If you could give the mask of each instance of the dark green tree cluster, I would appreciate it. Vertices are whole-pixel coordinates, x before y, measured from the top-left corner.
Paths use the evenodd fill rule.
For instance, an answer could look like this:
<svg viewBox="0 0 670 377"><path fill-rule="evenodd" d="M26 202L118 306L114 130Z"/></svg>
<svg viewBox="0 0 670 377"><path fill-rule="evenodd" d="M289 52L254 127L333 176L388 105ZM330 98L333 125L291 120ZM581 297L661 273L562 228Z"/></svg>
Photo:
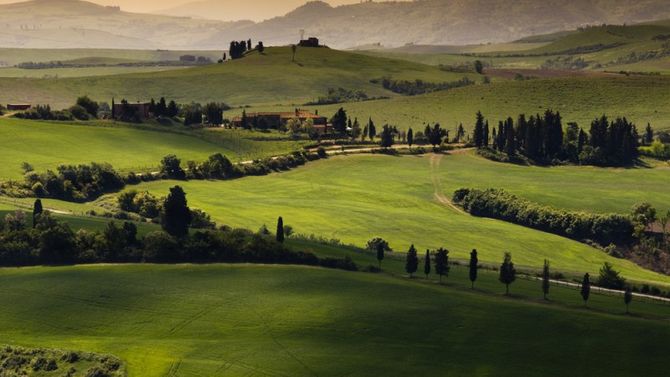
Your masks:
<svg viewBox="0 0 670 377"><path fill-rule="evenodd" d="M435 83L427 82L418 79L414 81L400 80L392 80L389 78L382 78L382 86L386 89L396 93L411 96L423 94L438 91L442 91L467 86L473 85L476 83L465 76L461 79L456 81L450 82Z"/></svg>
<svg viewBox="0 0 670 377"><path fill-rule="evenodd" d="M179 107L176 102L172 99L168 104L165 98L161 97L157 103L152 97L149 106L149 111L153 116L158 117L166 117L173 118L179 115Z"/></svg>
<svg viewBox="0 0 670 377"><path fill-rule="evenodd" d="M56 172L49 170L45 173L39 174L34 172L26 175L26 180L25 184L36 196L74 201L85 201L94 199L105 193L121 190L125 185L124 179L108 164L101 164L93 163L89 165L62 165L58 167Z"/></svg>
<svg viewBox="0 0 670 377"><path fill-rule="evenodd" d="M498 189L479 190L475 189L461 189L454 192L453 201L469 213L475 216L488 217L502 220L578 240L592 240L604 246L612 244L628 244L634 241L634 225L630 217L616 214L588 214L580 212L571 212L542 206Z"/></svg>
<svg viewBox="0 0 670 377"><path fill-rule="evenodd" d="M593 121L589 133L589 140L588 145L580 154L580 162L587 164L610 166L624 166L633 164L638 159L639 136L636 127L625 118L618 118L610 123L605 115Z"/></svg>
<svg viewBox="0 0 670 377"><path fill-rule="evenodd" d="M247 51L252 49L250 45L249 41L231 41L229 49L229 56L233 59L237 59L242 58Z"/></svg>
<svg viewBox="0 0 670 377"><path fill-rule="evenodd" d="M439 123L435 123L432 127L430 125L426 125L425 129L424 134L428 141L434 148L441 145L444 140L448 138L449 132L441 127Z"/></svg>

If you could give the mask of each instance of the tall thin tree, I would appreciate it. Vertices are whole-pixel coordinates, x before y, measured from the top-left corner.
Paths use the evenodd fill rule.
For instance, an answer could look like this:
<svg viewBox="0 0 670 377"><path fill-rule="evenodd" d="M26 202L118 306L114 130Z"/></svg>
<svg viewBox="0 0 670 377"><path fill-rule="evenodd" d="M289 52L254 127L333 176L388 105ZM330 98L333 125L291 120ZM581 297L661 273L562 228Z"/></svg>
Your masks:
<svg viewBox="0 0 670 377"><path fill-rule="evenodd" d="M474 289L474 284L477 279L478 275L478 253L476 249L473 249L470 255L469 270L469 278L471 282L471 288Z"/></svg>
<svg viewBox="0 0 670 377"><path fill-rule="evenodd" d="M431 271L431 265L430 250L426 250L426 253L424 263L424 274L426 275L426 279L428 279L428 277Z"/></svg>
<svg viewBox="0 0 670 377"><path fill-rule="evenodd" d="M630 314L629 308L630 304L632 301L633 297L632 290L630 286L627 286L625 291L624 294L624 302L626 306L626 314Z"/></svg>
<svg viewBox="0 0 670 377"><path fill-rule="evenodd" d="M34 202L33 215L33 228L35 228L37 224L39 217L43 212L43 208L42 203L40 199L38 199Z"/></svg>
<svg viewBox="0 0 670 377"><path fill-rule="evenodd" d="M590 276L587 272L584 276L581 287L581 295L584 302L585 306L587 306L590 295L591 287Z"/></svg>
<svg viewBox="0 0 670 377"><path fill-rule="evenodd" d="M281 216L278 219L277 223L276 238L277 242L282 243L284 242L285 238L283 219Z"/></svg>
<svg viewBox="0 0 670 377"><path fill-rule="evenodd" d="M376 246L376 255L378 262L379 268L381 271L381 266L383 259L384 261L385 253L385 247L383 242L379 242Z"/></svg>
<svg viewBox="0 0 670 377"><path fill-rule="evenodd" d="M547 295L549 294L550 284L550 269L549 262L545 259L544 263L542 281L542 287L544 299L547 300Z"/></svg>
<svg viewBox="0 0 670 377"><path fill-rule="evenodd" d="M442 280L442 276L448 276L450 268L448 264L448 255L449 251L443 248L441 248L436 251L435 260L435 272L439 275L441 284Z"/></svg>
<svg viewBox="0 0 670 377"><path fill-rule="evenodd" d="M506 295L509 295L509 287L516 279L516 271L513 263L511 254L507 251L504 255L504 260L500 268L500 272L499 281L504 284L505 284L506 288Z"/></svg>

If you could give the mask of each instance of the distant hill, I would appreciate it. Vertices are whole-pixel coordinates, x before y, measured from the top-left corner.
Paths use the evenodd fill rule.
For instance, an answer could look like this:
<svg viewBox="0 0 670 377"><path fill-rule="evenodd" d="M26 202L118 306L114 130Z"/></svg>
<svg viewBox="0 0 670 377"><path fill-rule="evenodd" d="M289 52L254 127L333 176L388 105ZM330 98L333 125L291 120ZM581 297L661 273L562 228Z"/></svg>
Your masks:
<svg viewBox="0 0 670 377"><path fill-rule="evenodd" d="M263 40L268 45L283 45L296 42L300 30L305 30L308 35L318 37L330 47L350 47L380 43L385 46L400 46L410 43L429 45L458 45L510 41L538 34L543 34L571 29L590 24L623 24L670 18L670 2L666 0L529 0L511 2L507 0L431 0L396 2L367 2L333 7L323 1L312 1L282 16L257 23L246 21L227 22L223 21L129 13L113 7L106 7L79 0L34 0L0 6L0 47L65 48L74 47L97 48L119 48L222 49L233 39ZM215 6L210 0L193 4L187 9L178 10L173 14L203 16L225 12L225 7ZM249 17L239 13L236 18L255 18L264 10L251 4L247 7Z"/></svg>

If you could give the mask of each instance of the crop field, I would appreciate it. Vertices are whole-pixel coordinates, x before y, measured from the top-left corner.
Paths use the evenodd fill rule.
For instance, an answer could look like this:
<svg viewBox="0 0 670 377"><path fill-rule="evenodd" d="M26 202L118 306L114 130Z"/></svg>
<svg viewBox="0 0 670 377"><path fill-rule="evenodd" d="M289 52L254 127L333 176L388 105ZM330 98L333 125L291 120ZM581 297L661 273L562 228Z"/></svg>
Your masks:
<svg viewBox="0 0 670 377"><path fill-rule="evenodd" d="M160 66L139 66L135 67L117 66L101 66L99 67L56 68L42 69L1 68L0 69L0 77L17 78L35 78L40 79L55 80L63 78L102 76L106 76L136 73L143 73L158 72L179 69L186 69L186 67Z"/></svg>
<svg viewBox="0 0 670 377"><path fill-rule="evenodd" d="M163 156L170 154L176 154L185 161L192 160L200 161L215 153L222 153L234 161L239 161L284 154L300 149L301 143L279 139L264 141L254 141L254 137L272 138L272 134L262 134L243 131L215 130L190 131L174 129L180 126L153 127L102 123L78 123L44 122L2 118L0 122L0 137L3 141L3 146L0 150L0 180L18 179L22 177L21 162L29 162L39 172L49 169L54 169L61 164L74 164L96 162L107 162L120 171L154 171L158 166Z"/></svg>
<svg viewBox="0 0 670 377"><path fill-rule="evenodd" d="M474 124L476 111L481 111L493 125L510 116L515 118L522 113L529 115L545 112L546 108L561 112L565 124L574 121L587 130L592 120L604 114L611 117L624 116L636 123L641 131L649 121L656 130L670 129L670 109L667 105L670 101L670 77L652 77L648 76L620 77L539 79L526 81L504 81L486 85L478 85L413 97L397 97L392 99L315 107L322 114L334 114L339 107L344 107L350 116L365 121L371 116L377 125L388 123L406 129L410 127L422 131L425 123L439 123L454 133L460 122L469 130ZM276 109L290 109L285 106Z"/></svg>
<svg viewBox="0 0 670 377"><path fill-rule="evenodd" d="M55 108L70 106L78 96L86 94L98 101L111 101L111 97L145 100L162 96L184 103L217 101L235 105L257 104L261 103L297 105L323 97L329 88L341 87L348 90L361 90L370 96L394 96L378 84L372 84L370 80L389 76L395 79L413 80L420 79L431 82L455 81L467 76L474 78L479 75L446 72L432 66L327 49L298 48L294 63L290 47L267 48L263 54L255 52L248 55L243 59L200 67L149 73L65 79L44 79L24 80L13 78L0 79L0 102L50 103Z"/></svg>
<svg viewBox="0 0 670 377"><path fill-rule="evenodd" d="M147 190L158 196L166 195L170 187L179 184L186 191L190 206L207 211L219 224L255 229L264 224L272 228L279 215L299 233L339 239L344 242L362 246L370 239L378 236L387 239L395 250L404 251L413 243L421 250L446 246L455 258L467 258L471 249L478 248L481 261L497 263L505 251L511 251L518 264L538 268L545 258L550 260L556 269L577 275L585 272L596 273L605 261L612 263L628 278L633 280L656 281L663 284L670 284L670 278L643 269L628 261L616 259L579 242L499 221L469 216L450 206L448 201L452 194L451 187L469 187L473 182L467 179L456 184L449 178L448 161L453 156L446 156L440 161L438 156L414 157L360 156L347 156L311 163L306 167L284 173L261 177L251 177L230 181L192 181L188 182L158 181L127 188L135 190ZM614 189L609 195L617 195Z"/></svg>
<svg viewBox="0 0 670 377"><path fill-rule="evenodd" d="M500 294L487 294L379 275L284 266L166 266L138 265L10 269L0 270L0 283L9 289L0 289L0 338L15 345L100 352L120 357L127 365L129 376L274 375L308 376L440 374L484 376L513 376L521 369L528 376L555 376L602 373L618 377L640 373L649 376L665 376L665 356L662 345L670 334L665 322L651 315L667 317L667 307L642 304L633 307L652 319L621 316L622 303L616 316L597 309L615 303L608 298L594 298L593 309L587 310L578 305L547 304L515 298L502 299ZM555 289L557 298L578 293L572 290ZM529 344L535 345L533 358L526 358ZM462 273L454 273L453 279L465 277ZM645 352L643 360L636 355Z"/></svg>

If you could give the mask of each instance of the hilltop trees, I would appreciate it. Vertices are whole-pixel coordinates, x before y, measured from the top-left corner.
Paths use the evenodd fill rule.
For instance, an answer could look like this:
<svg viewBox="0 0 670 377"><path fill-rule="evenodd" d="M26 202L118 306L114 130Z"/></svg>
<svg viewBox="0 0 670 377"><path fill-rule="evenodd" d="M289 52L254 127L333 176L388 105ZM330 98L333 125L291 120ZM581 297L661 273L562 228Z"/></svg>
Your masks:
<svg viewBox="0 0 670 377"><path fill-rule="evenodd" d="M476 249L473 249L470 255L469 268L469 278L471 282L471 288L474 289L474 284L477 279L478 275L478 254Z"/></svg>
<svg viewBox="0 0 670 377"><path fill-rule="evenodd" d="M248 48L246 41L232 41L231 43L230 41L229 54L232 60L233 59L238 59L244 56L248 49L247 46Z"/></svg>
<svg viewBox="0 0 670 377"><path fill-rule="evenodd" d="M417 251L413 244L412 244L409 249L406 256L406 260L405 269L408 274L409 274L410 278L412 278L414 273L417 271L418 267L419 260L418 259Z"/></svg>
<svg viewBox="0 0 670 377"><path fill-rule="evenodd" d="M163 203L163 210L161 216L161 226L167 233L175 237L180 238L184 237L188 234L188 230L192 220L191 212L187 204L186 195L182 188L179 185L174 187L170 188L170 192Z"/></svg>
<svg viewBox="0 0 670 377"><path fill-rule="evenodd" d="M512 261L512 255L507 251L504 255L504 259L502 264L501 264L499 276L499 281L504 284L505 284L506 288L506 295L509 295L509 287L516 279L516 270Z"/></svg>

